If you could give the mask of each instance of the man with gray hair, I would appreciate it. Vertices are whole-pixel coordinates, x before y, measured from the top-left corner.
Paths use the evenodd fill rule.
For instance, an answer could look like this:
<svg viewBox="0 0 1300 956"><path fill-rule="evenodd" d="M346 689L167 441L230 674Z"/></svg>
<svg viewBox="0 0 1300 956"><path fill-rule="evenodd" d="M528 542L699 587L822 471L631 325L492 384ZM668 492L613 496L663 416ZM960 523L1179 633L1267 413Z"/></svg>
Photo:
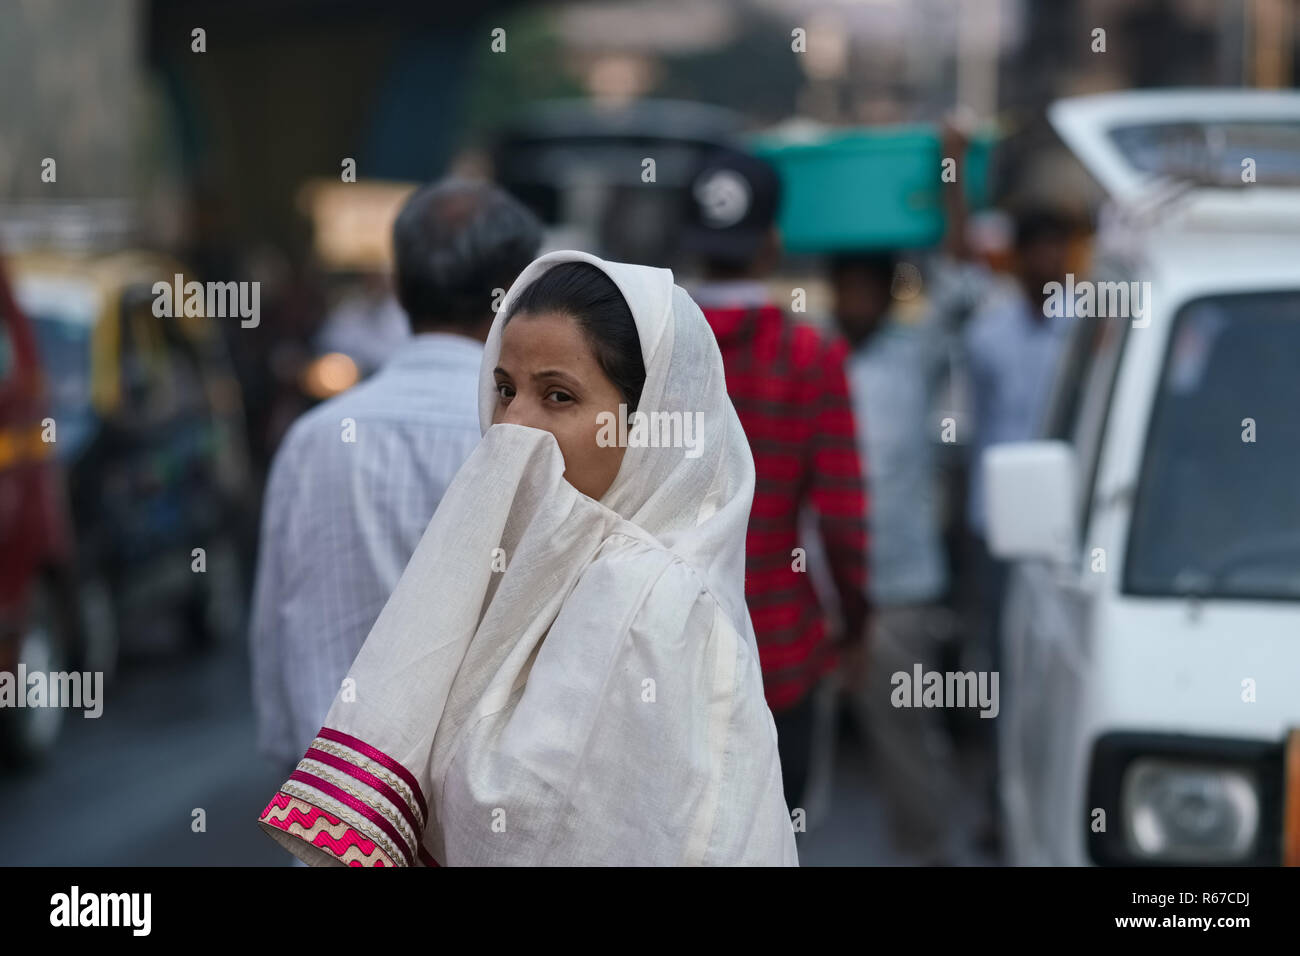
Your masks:
<svg viewBox="0 0 1300 956"><path fill-rule="evenodd" d="M423 187L408 198L393 228L396 291L413 333L369 380L305 413L289 430L271 465L266 492L250 636L258 751L291 770L315 737L352 663L399 578L454 475L480 439L477 384L483 345L493 319L494 301L536 255L543 226L527 209L494 185L454 179Z"/></svg>

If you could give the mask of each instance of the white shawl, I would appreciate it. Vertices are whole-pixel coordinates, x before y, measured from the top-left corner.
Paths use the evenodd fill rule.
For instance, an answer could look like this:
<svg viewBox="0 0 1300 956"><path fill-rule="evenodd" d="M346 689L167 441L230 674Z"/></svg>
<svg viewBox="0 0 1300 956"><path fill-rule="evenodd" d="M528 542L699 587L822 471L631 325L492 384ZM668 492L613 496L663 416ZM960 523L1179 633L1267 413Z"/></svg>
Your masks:
<svg viewBox="0 0 1300 956"><path fill-rule="evenodd" d="M545 254L523 271L506 296L486 343L480 382L482 441L451 485L359 654L314 743L260 819L265 830L309 864L402 865L797 865L793 831L783 795L775 727L765 701L756 643L744 599L745 533L755 485L751 452L726 391L720 351L701 311L666 270L608 262L578 251ZM597 265L618 285L635 316L647 373L638 412L689 415L704 426L688 447L663 447L660 441L628 447L616 480L598 503L564 481L561 452L550 433L517 425L491 425L503 318L522 289L552 266L572 260Z"/></svg>

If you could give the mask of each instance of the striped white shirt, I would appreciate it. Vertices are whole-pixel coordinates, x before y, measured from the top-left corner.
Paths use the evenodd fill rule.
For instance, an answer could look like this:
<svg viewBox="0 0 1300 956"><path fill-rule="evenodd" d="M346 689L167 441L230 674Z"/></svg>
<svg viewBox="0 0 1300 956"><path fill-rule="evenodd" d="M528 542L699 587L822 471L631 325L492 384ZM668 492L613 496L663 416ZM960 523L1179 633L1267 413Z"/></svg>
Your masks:
<svg viewBox="0 0 1300 956"><path fill-rule="evenodd" d="M452 478L481 438L477 402L482 345L474 339L450 334L424 333L405 342L373 377L302 416L290 429L271 466L265 497L250 637L258 752L289 766L301 757L321 726L347 672L399 578Z"/></svg>

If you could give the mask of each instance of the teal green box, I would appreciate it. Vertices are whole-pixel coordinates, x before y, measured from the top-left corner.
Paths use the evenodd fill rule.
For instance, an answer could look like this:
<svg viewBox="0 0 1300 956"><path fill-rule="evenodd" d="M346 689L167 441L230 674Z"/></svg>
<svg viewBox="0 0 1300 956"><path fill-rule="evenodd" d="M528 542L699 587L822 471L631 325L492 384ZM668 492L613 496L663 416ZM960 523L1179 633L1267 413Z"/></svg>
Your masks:
<svg viewBox="0 0 1300 956"><path fill-rule="evenodd" d="M775 165L782 179L782 197L779 221L784 246L790 251L807 253L934 246L943 239L945 221L941 189L961 184L969 207L976 210L988 202L988 177L994 136L987 134L972 137L965 159L956 165L957 184L944 183L939 132L935 127L918 125L839 130L810 139L759 136L751 142L752 149Z"/></svg>

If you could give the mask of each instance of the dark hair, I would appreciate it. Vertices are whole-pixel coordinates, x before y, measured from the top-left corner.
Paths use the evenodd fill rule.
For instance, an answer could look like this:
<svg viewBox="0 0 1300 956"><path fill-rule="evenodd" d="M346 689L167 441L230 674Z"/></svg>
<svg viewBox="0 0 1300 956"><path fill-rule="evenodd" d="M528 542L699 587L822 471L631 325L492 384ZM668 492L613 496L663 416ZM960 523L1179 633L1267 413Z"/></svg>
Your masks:
<svg viewBox="0 0 1300 956"><path fill-rule="evenodd" d="M828 264L828 273L832 279L837 279L849 272L861 272L887 285L891 285L898 265L898 256L891 252L850 252L834 254L830 258Z"/></svg>
<svg viewBox="0 0 1300 956"><path fill-rule="evenodd" d="M506 289L534 257L542 238L542 224L528 209L501 189L490 184L458 179L449 179L418 189L405 203L393 226L396 289L399 301L409 317L413 332L445 325L471 327L491 317L493 289Z"/></svg>
<svg viewBox="0 0 1300 956"><path fill-rule="evenodd" d="M1078 229L1078 224L1074 218L1068 214L1050 207L1040 206L1025 206L1016 211L1013 218L1014 226L1014 249L1021 250L1043 240L1069 240Z"/></svg>
<svg viewBox="0 0 1300 956"><path fill-rule="evenodd" d="M751 264L757 250L747 246L745 252L731 257L726 257L719 255L706 256L701 259L701 273L710 279L720 281L739 280L748 278L750 274Z"/></svg>
<svg viewBox="0 0 1300 956"><path fill-rule="evenodd" d="M616 284L599 268L586 262L569 262L552 267L527 286L513 303L505 319L507 323L517 314L559 312L571 315L577 322L592 349L603 372L620 391L631 413L637 408L646 377L646 372L638 332L631 310Z"/></svg>

